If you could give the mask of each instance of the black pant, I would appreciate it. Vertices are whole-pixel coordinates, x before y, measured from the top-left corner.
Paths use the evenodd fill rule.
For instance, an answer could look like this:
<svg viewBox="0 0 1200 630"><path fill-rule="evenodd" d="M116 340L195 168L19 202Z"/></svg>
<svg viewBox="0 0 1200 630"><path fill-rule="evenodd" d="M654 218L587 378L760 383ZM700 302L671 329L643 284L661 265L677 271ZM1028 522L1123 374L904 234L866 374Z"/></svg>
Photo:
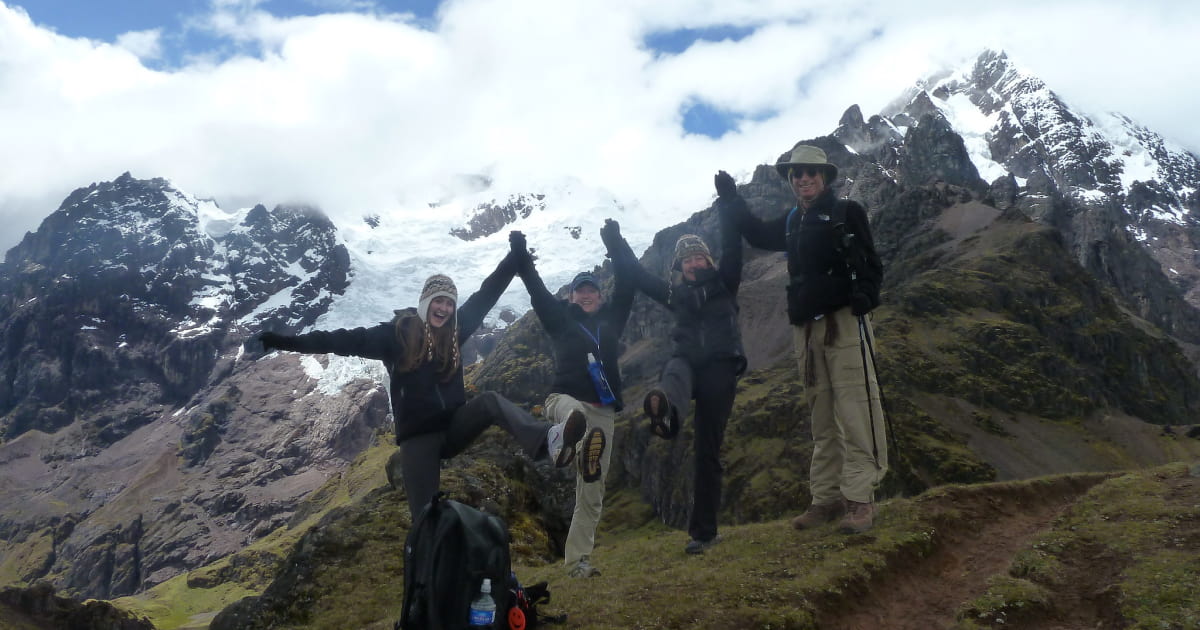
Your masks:
<svg viewBox="0 0 1200 630"><path fill-rule="evenodd" d="M692 398L697 402L694 425L695 442L693 507L687 531L694 540L707 541L717 536L717 515L720 505L723 469L720 460L720 452L727 422L731 412L736 391L736 383L742 367L741 359L714 360L694 367L685 359L676 356L663 367L659 384L681 421L688 415Z"/></svg>
<svg viewBox="0 0 1200 630"><path fill-rule="evenodd" d="M412 436L400 443L401 470L411 515L414 519L439 490L441 460L452 458L470 446L488 427L495 425L512 435L532 460L546 455L546 441L549 424L537 420L513 403L494 392L484 392L471 399L452 414L445 430Z"/></svg>

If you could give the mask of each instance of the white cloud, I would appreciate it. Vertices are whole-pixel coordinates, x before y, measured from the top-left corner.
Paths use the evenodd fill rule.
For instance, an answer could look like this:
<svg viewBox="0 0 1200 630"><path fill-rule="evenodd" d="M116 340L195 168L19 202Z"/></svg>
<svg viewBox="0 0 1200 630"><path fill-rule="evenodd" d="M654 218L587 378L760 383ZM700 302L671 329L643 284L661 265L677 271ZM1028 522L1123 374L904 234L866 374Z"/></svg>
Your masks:
<svg viewBox="0 0 1200 630"><path fill-rule="evenodd" d="M162 29L151 29L140 31L130 31L119 35L116 41L116 45L127 50L139 58L146 60L156 60L162 55L161 39Z"/></svg>
<svg viewBox="0 0 1200 630"><path fill-rule="evenodd" d="M192 193L228 203L309 201L336 215L356 216L405 203L417 208L442 194L462 173L483 172L518 189L566 176L635 200L660 217L683 217L704 206L711 197L711 174L719 168L744 173L802 139L831 132L845 108L857 103L869 117L923 74L989 46L1003 49L1077 107L1119 110L1195 151L1200 150L1200 128L1189 120L1200 99L1197 40L1200 7L1167 1L1046 3L1024 0L978 9L947 0L923 4L919 11L890 2L806 3L798 9L795 0L751 0L570 3L553 0L449 0L431 29L422 28L411 15L346 13L284 19L268 14L269 4L254 0L216 0L210 13L191 22L243 54L221 58L196 50L183 67L153 71L140 62L161 53L161 30L125 34L113 44L64 37L34 25L20 8L0 4L0 181L0 222L18 229L0 236L0 248L8 249L74 188L130 170L137 177L167 176ZM778 112L767 120L746 123L718 140L688 135L681 129L681 108L696 99L746 114ZM701 43L677 55L656 54L642 44L649 32L718 25L757 26L757 32L739 41Z"/></svg>

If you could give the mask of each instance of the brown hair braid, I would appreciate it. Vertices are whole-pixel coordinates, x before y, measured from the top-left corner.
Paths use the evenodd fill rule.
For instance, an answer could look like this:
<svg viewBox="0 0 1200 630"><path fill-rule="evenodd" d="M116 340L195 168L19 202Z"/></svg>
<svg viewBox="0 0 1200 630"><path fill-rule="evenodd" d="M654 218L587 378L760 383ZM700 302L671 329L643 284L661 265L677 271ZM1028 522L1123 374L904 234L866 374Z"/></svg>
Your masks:
<svg viewBox="0 0 1200 630"><path fill-rule="evenodd" d="M429 362L434 364L442 382L447 382L457 373L461 361L457 337L457 317L453 317L453 324L434 328L414 314L401 317L396 321L396 334L404 349L399 366L400 372L410 372L416 370L422 363Z"/></svg>

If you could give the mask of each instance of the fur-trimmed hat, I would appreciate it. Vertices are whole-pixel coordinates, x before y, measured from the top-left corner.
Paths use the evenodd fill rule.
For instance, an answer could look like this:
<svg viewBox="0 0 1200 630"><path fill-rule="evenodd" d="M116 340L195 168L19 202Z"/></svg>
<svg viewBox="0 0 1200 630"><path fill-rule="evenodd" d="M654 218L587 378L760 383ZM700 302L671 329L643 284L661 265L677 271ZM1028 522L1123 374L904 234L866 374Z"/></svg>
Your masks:
<svg viewBox="0 0 1200 630"><path fill-rule="evenodd" d="M441 274L435 274L427 279L422 290L418 306L418 315L423 322L427 321L429 308L433 299L437 297L447 297L457 304L458 296L455 284L448 276Z"/></svg>
<svg viewBox="0 0 1200 630"><path fill-rule="evenodd" d="M838 168L829 162L826 153L818 147L801 143L797 143L790 152L781 155L775 166L780 176L787 180L789 176L789 172L793 167L804 166L818 167L825 172L825 185L831 185L838 175Z"/></svg>
<svg viewBox="0 0 1200 630"><path fill-rule="evenodd" d="M677 271L682 271L682 262L684 259L694 255L703 255L708 261L710 266L714 268L716 266L708 246L700 236L692 234L684 234L679 237L676 243L673 263L672 268Z"/></svg>

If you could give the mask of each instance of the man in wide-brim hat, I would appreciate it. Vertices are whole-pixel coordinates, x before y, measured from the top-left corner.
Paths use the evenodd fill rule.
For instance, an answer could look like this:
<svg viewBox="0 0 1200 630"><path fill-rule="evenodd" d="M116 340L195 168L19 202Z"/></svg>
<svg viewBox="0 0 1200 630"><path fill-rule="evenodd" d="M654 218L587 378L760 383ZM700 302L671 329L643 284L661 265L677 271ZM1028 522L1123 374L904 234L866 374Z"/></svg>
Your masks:
<svg viewBox="0 0 1200 630"><path fill-rule="evenodd" d="M879 304L883 267L875 250L865 208L851 199L838 199L832 186L839 171L818 146L800 143L779 158L775 166L798 200L795 208L772 221L763 221L744 209L737 220L741 231L750 246L787 253L789 280L787 288L788 309L800 371L812 417L814 448L810 470L811 507L792 521L796 528L805 529L841 519L839 528L846 533L862 533L872 526L875 513L874 491L888 469L885 426L873 361L874 339L868 314ZM735 188L732 178L722 172L717 175L717 190Z"/></svg>

